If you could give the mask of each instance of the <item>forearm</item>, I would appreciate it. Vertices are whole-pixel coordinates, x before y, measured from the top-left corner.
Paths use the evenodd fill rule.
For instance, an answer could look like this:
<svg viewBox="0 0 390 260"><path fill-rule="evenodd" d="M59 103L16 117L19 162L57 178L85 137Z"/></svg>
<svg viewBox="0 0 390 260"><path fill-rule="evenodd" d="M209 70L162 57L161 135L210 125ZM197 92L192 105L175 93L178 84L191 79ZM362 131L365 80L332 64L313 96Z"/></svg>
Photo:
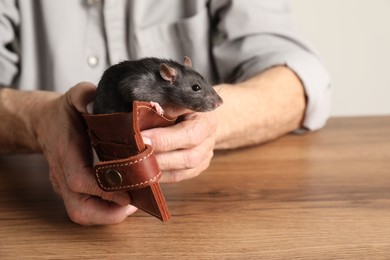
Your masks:
<svg viewBox="0 0 390 260"><path fill-rule="evenodd" d="M223 85L219 93L224 100L224 104L217 110L218 114L218 124L216 142L216 149L229 149L257 144L269 141L296 129L300 127L302 122L305 110L306 100L303 86L298 77L289 69L283 66L279 66L270 69L244 82L234 85Z"/></svg>
<svg viewBox="0 0 390 260"><path fill-rule="evenodd" d="M0 116L1 120L0 129L0 154L28 153L33 152L40 152L41 149L38 143L36 135L34 121L40 116L40 112L46 101L56 98L58 94L50 92L36 91L19 91L7 88L0 88Z"/></svg>

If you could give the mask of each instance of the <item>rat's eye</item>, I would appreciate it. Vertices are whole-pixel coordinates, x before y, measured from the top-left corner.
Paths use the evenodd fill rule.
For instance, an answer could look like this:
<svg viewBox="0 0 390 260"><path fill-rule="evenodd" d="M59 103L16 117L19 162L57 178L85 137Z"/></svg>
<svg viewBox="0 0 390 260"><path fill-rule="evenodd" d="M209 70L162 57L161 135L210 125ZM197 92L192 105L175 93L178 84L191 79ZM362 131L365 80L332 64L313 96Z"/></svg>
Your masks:
<svg viewBox="0 0 390 260"><path fill-rule="evenodd" d="M201 89L201 87L197 84L196 84L192 86L192 90L195 91L200 91Z"/></svg>

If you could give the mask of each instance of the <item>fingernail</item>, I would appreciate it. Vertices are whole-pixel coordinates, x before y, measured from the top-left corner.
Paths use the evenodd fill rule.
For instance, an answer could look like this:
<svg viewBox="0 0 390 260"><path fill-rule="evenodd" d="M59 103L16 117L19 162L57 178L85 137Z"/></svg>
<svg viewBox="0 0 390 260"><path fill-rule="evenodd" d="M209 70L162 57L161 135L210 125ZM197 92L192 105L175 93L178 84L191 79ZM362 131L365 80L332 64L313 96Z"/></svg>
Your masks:
<svg viewBox="0 0 390 260"><path fill-rule="evenodd" d="M89 103L86 107L86 109L88 114L93 114L93 110L94 102L93 101Z"/></svg>
<svg viewBox="0 0 390 260"><path fill-rule="evenodd" d="M133 206L129 205L126 210L126 215L129 216L133 214L133 213L137 211L137 208Z"/></svg>
<svg viewBox="0 0 390 260"><path fill-rule="evenodd" d="M152 140L150 138L143 136L142 137L143 141L145 144L152 145Z"/></svg>

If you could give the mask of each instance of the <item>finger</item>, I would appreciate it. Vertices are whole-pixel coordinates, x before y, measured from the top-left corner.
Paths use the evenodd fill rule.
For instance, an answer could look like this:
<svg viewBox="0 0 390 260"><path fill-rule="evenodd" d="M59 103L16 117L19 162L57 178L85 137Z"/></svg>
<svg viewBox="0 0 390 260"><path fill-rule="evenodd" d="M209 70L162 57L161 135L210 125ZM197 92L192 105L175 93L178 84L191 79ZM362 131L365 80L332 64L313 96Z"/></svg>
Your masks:
<svg viewBox="0 0 390 260"><path fill-rule="evenodd" d="M213 129L208 122L203 119L203 116L197 115L199 116L192 115L192 117L170 127L150 129L141 132L142 136L150 139L153 146L154 151L158 153L163 152L170 151L178 149L185 149L194 147L200 144L208 137L213 134Z"/></svg>
<svg viewBox="0 0 390 260"><path fill-rule="evenodd" d="M89 167L83 169L77 170L69 170L66 181L70 191L77 193L97 196L105 200L114 202L120 205L125 206L130 204L130 197L128 192L122 191L110 192L106 192L100 189L100 188L97 184L95 179L92 173L92 169Z"/></svg>
<svg viewBox="0 0 390 260"><path fill-rule="evenodd" d="M83 225L93 225L114 224L119 223L138 209L128 204L128 200L121 204L117 203L120 200L114 195L119 192L107 193L99 190L95 192L86 191L84 182L84 178L80 177L79 181L73 180L79 184L70 184L68 187L64 174L59 174L58 172L63 170L59 167L51 167L51 175L55 176L54 178L58 184L59 192L63 200L70 219L76 223ZM84 192L75 192L71 189L80 189ZM95 183L94 180L88 180L92 183ZM96 196L90 196L89 194L94 195Z"/></svg>
<svg viewBox="0 0 390 260"><path fill-rule="evenodd" d="M162 172L162 175L159 181L159 182L164 183L173 183L178 182L196 177L206 170L209 166L210 162L210 160L205 160L198 168L194 169L182 170L166 171Z"/></svg>
<svg viewBox="0 0 390 260"><path fill-rule="evenodd" d="M168 152L156 154L156 158L159 166L162 171L166 171L186 169L193 169L199 167L204 161L209 160L213 157L214 138L207 138L202 145L189 149L184 149L176 150Z"/></svg>
<svg viewBox="0 0 390 260"><path fill-rule="evenodd" d="M64 200L68 215L72 221L78 224L87 226L94 225L101 225L116 224L120 223L130 215L134 213L138 209L133 206L129 205L125 206L120 206L112 202L105 201L95 197L69 192L65 196Z"/></svg>
<svg viewBox="0 0 390 260"><path fill-rule="evenodd" d="M96 92L96 87L93 83L89 82L81 82L76 85L69 90L66 95L68 104L72 107L74 107L80 112L87 113L87 105L91 102L92 102L95 96Z"/></svg>
<svg viewBox="0 0 390 260"><path fill-rule="evenodd" d="M107 200L112 201L120 205L128 205L130 202L130 198L127 192L106 192L100 189L94 177L93 169L91 163L90 148L86 148L85 140L77 140L81 137L74 135L74 142L70 142L67 147L67 151L72 151L62 155L60 164L58 169L51 169L58 172L52 173L58 177L57 182L62 186L67 185L71 191L76 193L80 193L97 196Z"/></svg>
<svg viewBox="0 0 390 260"><path fill-rule="evenodd" d="M57 176L53 173L55 172L51 170L49 172L49 179L53 189L55 193L57 193L60 197L61 195L61 190Z"/></svg>
<svg viewBox="0 0 390 260"><path fill-rule="evenodd" d="M53 176L55 176L59 184L59 193L64 201L65 207L70 218L73 222L83 225L93 225L114 224L119 223L138 209L126 203L122 205L115 203L115 199L107 197L103 199L97 196L105 197L100 194L96 196L91 196L87 194L72 191L71 187L65 184L66 181L64 175L54 173ZM54 172L60 169L52 169Z"/></svg>
<svg viewBox="0 0 390 260"><path fill-rule="evenodd" d="M48 157L50 168L50 180L55 192L62 196L69 191L89 195L97 196L103 199L114 202L120 205L128 205L130 202L130 198L128 192L106 192L100 189L95 180L91 167L80 161L81 156L77 158L71 163L65 163L63 162L59 164L53 162L53 157ZM65 162L72 159L68 154L64 159ZM78 150L73 152L77 154Z"/></svg>
<svg viewBox="0 0 390 260"><path fill-rule="evenodd" d="M115 202L120 205L126 205L130 203L130 198L127 192L106 192L100 189L94 177L94 174L92 166L91 152L90 148L83 139L77 140L81 136L74 136L74 142L69 143L68 148L70 152L64 155L64 162L62 165L62 169L65 175L66 182L72 192L78 193L82 193L97 196L107 200Z"/></svg>

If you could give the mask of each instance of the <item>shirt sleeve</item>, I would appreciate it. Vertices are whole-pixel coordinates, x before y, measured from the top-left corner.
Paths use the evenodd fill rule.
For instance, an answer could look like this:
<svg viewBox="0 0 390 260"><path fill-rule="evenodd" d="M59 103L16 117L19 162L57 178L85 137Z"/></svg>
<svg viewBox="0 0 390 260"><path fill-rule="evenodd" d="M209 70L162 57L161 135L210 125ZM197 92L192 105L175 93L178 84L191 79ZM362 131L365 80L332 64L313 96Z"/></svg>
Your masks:
<svg viewBox="0 0 390 260"><path fill-rule="evenodd" d="M304 86L307 98L307 106L303 126L310 130L316 130L324 126L329 115L330 109L330 77L313 48L299 36L294 27L288 2L284 0L247 0L243 1L237 0L217 0L212 2L210 7L213 26L213 53L215 60L215 65L220 78L223 82L237 82L245 80L264 70L277 65L286 65L297 74Z"/></svg>
<svg viewBox="0 0 390 260"><path fill-rule="evenodd" d="M15 2L12 0L0 0L0 86L9 86L12 84L13 80L18 72L18 68L17 66L19 58L17 54L17 50L16 29L19 23L19 15L16 6Z"/></svg>

